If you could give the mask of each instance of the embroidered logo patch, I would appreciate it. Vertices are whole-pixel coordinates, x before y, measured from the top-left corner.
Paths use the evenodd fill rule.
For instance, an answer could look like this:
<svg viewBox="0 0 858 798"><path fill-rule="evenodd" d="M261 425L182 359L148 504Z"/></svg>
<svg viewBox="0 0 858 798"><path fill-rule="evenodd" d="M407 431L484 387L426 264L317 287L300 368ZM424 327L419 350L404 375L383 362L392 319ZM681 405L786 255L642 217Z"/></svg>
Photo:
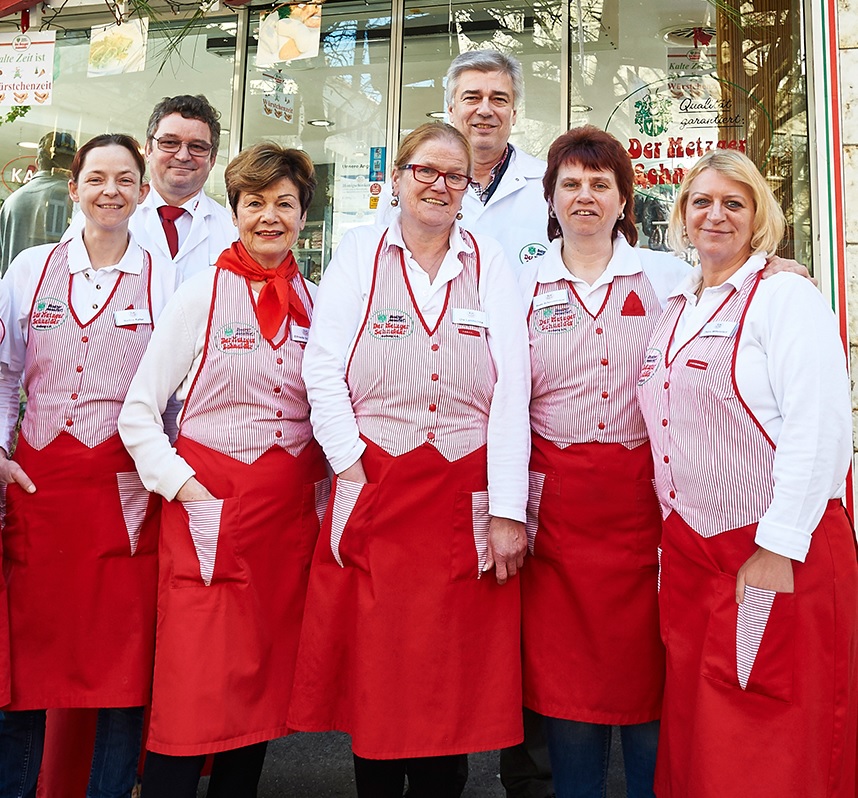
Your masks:
<svg viewBox="0 0 858 798"><path fill-rule="evenodd" d="M525 264L529 263L542 256L546 253L546 249L542 244L535 242L525 246L520 250L519 257L520 263Z"/></svg>
<svg viewBox="0 0 858 798"><path fill-rule="evenodd" d="M568 332L575 328L580 320L580 309L577 304L566 303L562 305L554 305L540 309L532 314L532 324L535 331L541 334L560 334Z"/></svg>
<svg viewBox="0 0 858 798"><path fill-rule="evenodd" d="M69 309L66 303L58 299L50 297L37 298L34 304L31 316L31 329L38 331L45 331L55 329L61 326L67 320Z"/></svg>
<svg viewBox="0 0 858 798"><path fill-rule="evenodd" d="M637 383L638 386L642 385L648 381L658 370L662 361L663 353L656 348L649 348L645 354L643 363L639 379Z"/></svg>
<svg viewBox="0 0 858 798"><path fill-rule="evenodd" d="M254 351L259 347L261 334L254 326L248 324L235 322L226 324L215 333L214 338L215 347L220 351L229 354L242 354Z"/></svg>
<svg viewBox="0 0 858 798"><path fill-rule="evenodd" d="M414 330L414 322L410 315L401 310L393 309L383 309L371 314L367 323L367 330L373 337L381 339L400 339L408 337Z"/></svg>

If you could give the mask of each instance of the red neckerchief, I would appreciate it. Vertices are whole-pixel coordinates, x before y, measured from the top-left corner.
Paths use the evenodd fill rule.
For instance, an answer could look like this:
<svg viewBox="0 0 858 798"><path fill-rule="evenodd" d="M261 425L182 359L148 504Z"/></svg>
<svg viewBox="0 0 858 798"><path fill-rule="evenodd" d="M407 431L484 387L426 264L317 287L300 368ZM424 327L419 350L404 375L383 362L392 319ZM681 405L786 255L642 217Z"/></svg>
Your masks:
<svg viewBox="0 0 858 798"><path fill-rule="evenodd" d="M265 269L252 258L239 240L217 258L216 266L230 271L251 281L264 281L265 284L261 290L256 304L256 313L262 335L272 343L288 314L298 326L309 327L309 319L303 303L292 285L292 280L298 273L298 267L291 250L276 269Z"/></svg>

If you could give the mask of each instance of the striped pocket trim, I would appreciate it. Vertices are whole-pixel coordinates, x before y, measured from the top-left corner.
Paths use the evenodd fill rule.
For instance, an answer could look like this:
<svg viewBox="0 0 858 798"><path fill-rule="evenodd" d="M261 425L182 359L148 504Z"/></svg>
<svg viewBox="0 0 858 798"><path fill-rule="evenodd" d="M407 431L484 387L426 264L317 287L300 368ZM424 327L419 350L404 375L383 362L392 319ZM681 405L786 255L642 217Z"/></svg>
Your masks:
<svg viewBox="0 0 858 798"><path fill-rule="evenodd" d="M538 519L541 500L545 479L545 474L531 471L529 474L529 487L525 528L527 537L528 551L532 555L534 551L535 539L538 528Z"/></svg>
<svg viewBox="0 0 858 798"><path fill-rule="evenodd" d="M150 496L136 471L130 472L120 472L116 474L118 489L123 516L129 540L131 557L135 555Z"/></svg>
<svg viewBox="0 0 858 798"><path fill-rule="evenodd" d="M745 589L744 600L738 607L736 643L737 671L739 683L743 690L746 689L753 666L759 651L764 632L771 612L776 592L746 585Z"/></svg>
<svg viewBox="0 0 858 798"><path fill-rule="evenodd" d="M189 517L189 530L193 541L200 567L201 578L206 586L210 586L215 565L218 540L223 504L223 500L205 500L185 503L184 505Z"/></svg>
<svg viewBox="0 0 858 798"><path fill-rule="evenodd" d="M332 514L331 537L330 543L333 556L340 566L344 568L339 549L340 543L345 527L358 500L365 483L359 483L338 479L336 485Z"/></svg>

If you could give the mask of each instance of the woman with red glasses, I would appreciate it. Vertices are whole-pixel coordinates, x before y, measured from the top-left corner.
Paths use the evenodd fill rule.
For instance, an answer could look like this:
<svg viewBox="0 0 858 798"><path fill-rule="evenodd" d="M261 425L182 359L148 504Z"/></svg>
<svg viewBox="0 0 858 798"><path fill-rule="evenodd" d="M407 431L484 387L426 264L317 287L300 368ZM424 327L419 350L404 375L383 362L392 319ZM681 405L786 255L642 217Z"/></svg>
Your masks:
<svg viewBox="0 0 858 798"><path fill-rule="evenodd" d="M461 758L470 751L497 749L522 741L518 574L526 547L524 525L527 490L529 368L523 310L512 273L497 242L474 237L459 227L457 219L473 162L468 142L455 128L438 123L421 126L401 141L393 177L393 194L401 212L389 228L364 227L349 231L322 279L304 366L314 432L338 476L313 559L289 725L307 731L338 729L351 733L358 796L401 798L407 773L410 796L459 796Z"/></svg>

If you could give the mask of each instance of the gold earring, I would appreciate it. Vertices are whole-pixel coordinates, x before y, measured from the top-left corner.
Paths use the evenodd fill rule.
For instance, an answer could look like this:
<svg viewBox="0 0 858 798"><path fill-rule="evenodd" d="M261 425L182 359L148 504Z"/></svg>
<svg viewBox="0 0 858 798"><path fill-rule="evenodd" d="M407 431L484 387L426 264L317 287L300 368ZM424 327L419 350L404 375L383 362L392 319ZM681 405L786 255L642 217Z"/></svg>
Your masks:
<svg viewBox="0 0 858 798"><path fill-rule="evenodd" d="M394 195L391 199L390 201L390 205L396 208L399 204L399 200L398 196Z"/></svg>
<svg viewBox="0 0 858 798"><path fill-rule="evenodd" d="M463 219L463 215L461 212L457 212L456 217L454 217L458 220L462 220Z"/></svg>

